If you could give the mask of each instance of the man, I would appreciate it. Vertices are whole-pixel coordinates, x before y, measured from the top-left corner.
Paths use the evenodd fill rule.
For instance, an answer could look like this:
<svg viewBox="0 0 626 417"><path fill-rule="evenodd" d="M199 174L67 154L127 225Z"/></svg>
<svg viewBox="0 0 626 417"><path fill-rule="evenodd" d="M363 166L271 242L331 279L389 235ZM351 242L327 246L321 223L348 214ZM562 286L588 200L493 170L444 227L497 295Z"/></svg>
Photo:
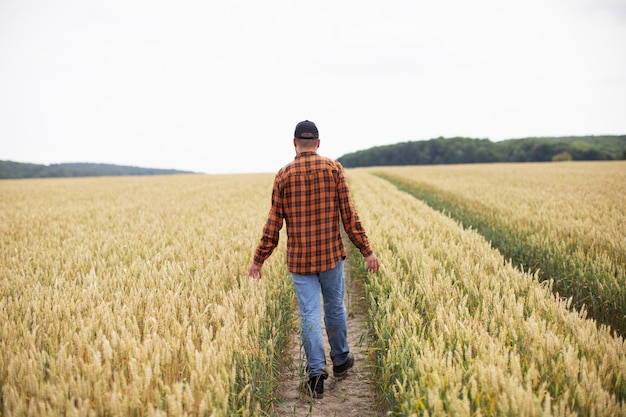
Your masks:
<svg viewBox="0 0 626 417"><path fill-rule="evenodd" d="M287 267L291 274L299 305L302 333L302 340L307 359L308 385L309 394L315 398L323 398L324 380L328 377L321 323L320 292L323 298L325 327L331 350L334 378L343 380L354 363L354 357L348 347L346 312L344 302L344 287L343 262L346 256L340 233L340 219L349 238L367 260L367 269L373 273L379 270L379 261L372 250L351 199L343 168L340 163L317 154L320 143L318 129L313 122L306 120L296 124L293 142L296 153L295 159L279 170L274 179L270 211L249 272L250 277L262 278L262 264L271 254L278 244L280 231L284 220L287 226Z"/></svg>

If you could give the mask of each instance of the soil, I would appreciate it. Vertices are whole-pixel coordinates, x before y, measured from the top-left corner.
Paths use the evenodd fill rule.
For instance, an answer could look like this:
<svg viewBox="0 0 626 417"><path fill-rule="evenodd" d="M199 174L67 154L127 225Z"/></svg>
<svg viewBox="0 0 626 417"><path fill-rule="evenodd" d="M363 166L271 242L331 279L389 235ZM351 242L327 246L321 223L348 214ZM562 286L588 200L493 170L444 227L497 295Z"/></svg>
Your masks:
<svg viewBox="0 0 626 417"><path fill-rule="evenodd" d="M368 359L367 318L363 286L350 277L346 267L345 277L346 281L345 303L348 315L348 338L350 349L355 357L355 366L348 371L347 379L339 381L332 376L332 362L329 357L330 348L326 339L327 370L330 376L325 381L324 397L320 399L312 399L300 390L300 384L307 379L304 370L306 363L305 354L300 342L300 332L294 332L288 351L292 361L286 368L282 377L284 384L277 394L278 399L273 405L275 417L300 416L322 417L331 416L350 416L369 417L386 415L378 404L374 387L371 381L371 374ZM297 307L294 312L294 320L299 324Z"/></svg>

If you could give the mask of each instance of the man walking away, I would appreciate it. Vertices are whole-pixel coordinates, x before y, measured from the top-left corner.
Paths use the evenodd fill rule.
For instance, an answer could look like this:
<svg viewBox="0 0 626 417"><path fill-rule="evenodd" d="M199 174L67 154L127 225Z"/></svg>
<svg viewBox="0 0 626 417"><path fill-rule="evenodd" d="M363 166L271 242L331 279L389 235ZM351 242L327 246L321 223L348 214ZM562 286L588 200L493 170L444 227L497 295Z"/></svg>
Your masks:
<svg viewBox="0 0 626 417"><path fill-rule="evenodd" d="M354 357L348 346L346 310L344 303L344 261L346 253L340 234L341 222L351 241L366 259L368 272L377 272L380 264L371 247L352 201L342 165L337 161L318 155L317 150L320 145L319 133L315 123L305 120L296 125L293 141L296 153L295 159L279 170L275 176L271 199L271 208L249 271L251 277L262 278L262 264L271 254L278 244L280 231L285 221L287 229L287 266L292 278L299 305L303 344L307 360L308 381L307 385L309 393L313 398L323 398L324 380L328 377L321 321L320 293L323 299L324 317L334 377L339 380L347 377L348 369L354 366Z"/></svg>

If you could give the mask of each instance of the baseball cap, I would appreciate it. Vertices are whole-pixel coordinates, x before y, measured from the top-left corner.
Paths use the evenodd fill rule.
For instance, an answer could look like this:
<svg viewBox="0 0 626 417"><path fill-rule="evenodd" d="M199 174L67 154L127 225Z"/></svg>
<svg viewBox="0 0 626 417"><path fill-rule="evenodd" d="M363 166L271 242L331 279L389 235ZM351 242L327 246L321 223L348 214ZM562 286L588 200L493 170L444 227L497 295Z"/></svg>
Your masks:
<svg viewBox="0 0 626 417"><path fill-rule="evenodd" d="M294 134L294 137L300 139L318 139L319 137L318 129L314 123L308 120L304 120L306 121L299 122L296 126Z"/></svg>

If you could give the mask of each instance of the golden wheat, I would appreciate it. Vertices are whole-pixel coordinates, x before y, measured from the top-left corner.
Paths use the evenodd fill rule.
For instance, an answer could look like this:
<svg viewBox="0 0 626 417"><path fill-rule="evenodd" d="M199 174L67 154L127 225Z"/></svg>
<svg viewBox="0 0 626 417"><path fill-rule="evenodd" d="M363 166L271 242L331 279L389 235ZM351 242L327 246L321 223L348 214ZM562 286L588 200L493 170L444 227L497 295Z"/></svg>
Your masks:
<svg viewBox="0 0 626 417"><path fill-rule="evenodd" d="M516 164L485 164L438 166L422 166L383 168L372 168L371 171L388 173L409 179L415 183L455 196L457 201L465 201L480 211L526 228L540 231L546 235L562 238L567 237L607 249L616 254L626 254L626 210L626 161L607 162L542 163Z"/></svg>
<svg viewBox="0 0 626 417"><path fill-rule="evenodd" d="M191 176L0 181L0 404L3 415L258 415L270 410L275 388L275 367L285 338L293 329L290 319L294 300L284 261L284 244L266 263L263 280L250 280L246 275L269 205L272 175ZM568 308L568 303L553 296L548 285L540 285L534 276L514 269L481 237L363 170L348 171L357 208L384 267L367 285L372 331L372 354L381 393L392 413L407 415L625 415L626 381L625 341ZM583 240L595 237L591 232L580 235Z"/></svg>
<svg viewBox="0 0 626 417"><path fill-rule="evenodd" d="M594 322L568 310L566 302L554 297L547 286L539 284L533 276L515 269L476 232L462 229L458 224L384 181L361 170L352 170L350 176L355 202L375 248L379 249L384 268L376 275L371 275L367 286L373 337L372 353L377 366L380 389L391 410L400 415L590 415L605 416L626 415L626 347L622 338L613 337L607 328L598 328Z"/></svg>
<svg viewBox="0 0 626 417"><path fill-rule="evenodd" d="M272 176L197 176L9 181L0 183L2 198L0 210L2 233L0 299L0 380L3 415L200 415L259 414L264 396L271 396L273 346L280 343L281 301L289 295L288 281L278 278L286 275L279 255L268 263L268 280L254 281L247 278L247 270L269 203Z"/></svg>
<svg viewBox="0 0 626 417"><path fill-rule="evenodd" d="M506 255L514 258L528 269L540 271L540 275L554 280L554 289L566 297L572 297L576 308L585 307L590 315L622 334L626 333L626 213L626 161L603 162L544 163L530 164L479 164L475 165L375 168L371 169L445 201L449 210L456 211L468 223L483 231Z"/></svg>

